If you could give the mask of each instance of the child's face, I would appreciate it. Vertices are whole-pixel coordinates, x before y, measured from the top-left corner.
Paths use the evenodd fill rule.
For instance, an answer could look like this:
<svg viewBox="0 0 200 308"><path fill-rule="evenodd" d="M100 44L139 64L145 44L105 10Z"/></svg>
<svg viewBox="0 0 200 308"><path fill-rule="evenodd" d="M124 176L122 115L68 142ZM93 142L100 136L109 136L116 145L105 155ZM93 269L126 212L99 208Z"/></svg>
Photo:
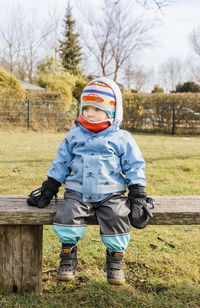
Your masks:
<svg viewBox="0 0 200 308"><path fill-rule="evenodd" d="M102 121L108 119L108 115L102 110L98 108L90 106L85 106L83 110L83 114L86 119L90 121L95 122Z"/></svg>

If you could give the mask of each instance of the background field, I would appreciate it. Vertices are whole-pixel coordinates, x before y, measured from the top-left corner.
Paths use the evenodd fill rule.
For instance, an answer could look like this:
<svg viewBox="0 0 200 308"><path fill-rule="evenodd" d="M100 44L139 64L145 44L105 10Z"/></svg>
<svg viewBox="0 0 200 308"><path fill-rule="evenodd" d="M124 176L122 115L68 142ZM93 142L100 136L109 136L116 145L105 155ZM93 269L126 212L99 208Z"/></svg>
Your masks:
<svg viewBox="0 0 200 308"><path fill-rule="evenodd" d="M56 269L59 264L59 256L60 244L50 225L46 226L44 234L43 269L53 269L48 273L43 274L43 292L40 294L0 296L0 307L118 307L189 307L193 308L200 307L200 253L199 249L200 237L200 226L149 226L144 230L131 229L131 241L124 258L126 265L126 285L117 287L106 284L105 257L105 248L100 240L98 226L89 226L82 241L78 245L79 264L76 281L69 283L62 283L55 281ZM148 195L200 195L200 137L174 137L173 136L133 134L146 161L147 191ZM12 194L26 195L40 186L51 163L56 154L56 149L66 134L60 133L49 133L0 131L0 193L5 195ZM175 249L160 241L158 236L174 244ZM151 244L156 244L157 248L153 249ZM61 188L60 195L65 190Z"/></svg>

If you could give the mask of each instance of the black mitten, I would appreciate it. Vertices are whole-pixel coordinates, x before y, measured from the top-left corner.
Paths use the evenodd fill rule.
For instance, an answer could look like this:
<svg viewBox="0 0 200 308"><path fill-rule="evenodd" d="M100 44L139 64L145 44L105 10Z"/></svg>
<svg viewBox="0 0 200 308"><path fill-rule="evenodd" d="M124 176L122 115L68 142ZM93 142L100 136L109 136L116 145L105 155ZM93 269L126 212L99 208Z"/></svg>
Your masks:
<svg viewBox="0 0 200 308"><path fill-rule="evenodd" d="M149 200L150 199L146 197L146 193L144 191L144 187L136 185L132 185L128 187L129 189L128 199L130 204L130 210L129 219L132 226L139 229L142 229L146 227L148 223L149 219L149 217L153 217L152 213L151 212L147 206L147 200Z"/></svg>
<svg viewBox="0 0 200 308"><path fill-rule="evenodd" d="M59 188L61 185L61 183L52 178L49 177L47 180L42 183L42 187L32 192L27 200L28 205L32 206L36 206L39 208L43 208L48 205L53 197L54 196L58 194Z"/></svg>

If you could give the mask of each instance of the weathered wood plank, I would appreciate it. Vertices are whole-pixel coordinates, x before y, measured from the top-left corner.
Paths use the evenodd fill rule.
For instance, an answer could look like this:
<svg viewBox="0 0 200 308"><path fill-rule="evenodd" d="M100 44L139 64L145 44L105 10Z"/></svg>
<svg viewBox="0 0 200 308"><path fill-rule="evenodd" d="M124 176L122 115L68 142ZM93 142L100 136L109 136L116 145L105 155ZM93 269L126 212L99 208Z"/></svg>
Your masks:
<svg viewBox="0 0 200 308"><path fill-rule="evenodd" d="M0 229L0 294L19 293L34 291L41 291L42 275L42 240L43 226L36 226L32 225L28 226L10 225L2 226L1 224Z"/></svg>
<svg viewBox="0 0 200 308"><path fill-rule="evenodd" d="M52 224L57 206L53 200L49 206L43 209L28 206L26 202L26 197L22 196L0 196L0 285L0 294L19 293L41 290L42 260L42 239L43 225L47 225ZM179 225L200 224L200 196L155 196L155 209L152 211L154 216L150 221L150 225ZM89 224L97 224L95 218L87 220ZM61 197L58 202L58 206L62 201Z"/></svg>
<svg viewBox="0 0 200 308"><path fill-rule="evenodd" d="M200 224L200 196L152 196L155 200L155 207L152 211L155 216L150 220L150 224L155 225L181 225ZM26 202L26 197L22 196L16 196L0 196L0 225L10 225L14 224L19 225L51 225L56 211L57 205L55 205L55 201L53 199L50 205L43 209L40 209L33 207L28 206ZM95 217L88 219L88 224L97 224ZM62 202L62 198L59 198L58 205Z"/></svg>

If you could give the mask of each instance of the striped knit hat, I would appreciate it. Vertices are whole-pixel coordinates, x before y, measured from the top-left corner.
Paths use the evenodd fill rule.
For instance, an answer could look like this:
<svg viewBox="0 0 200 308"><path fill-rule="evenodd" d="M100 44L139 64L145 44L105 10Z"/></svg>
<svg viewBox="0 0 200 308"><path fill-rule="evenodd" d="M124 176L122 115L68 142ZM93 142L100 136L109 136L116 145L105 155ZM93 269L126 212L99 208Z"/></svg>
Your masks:
<svg viewBox="0 0 200 308"><path fill-rule="evenodd" d="M102 82L98 81L93 81L89 83L88 84L84 89L81 96L81 114L84 106L92 106L101 109L106 112L109 118L109 119L113 119L115 117L116 101L115 95L111 87L108 85Z"/></svg>

